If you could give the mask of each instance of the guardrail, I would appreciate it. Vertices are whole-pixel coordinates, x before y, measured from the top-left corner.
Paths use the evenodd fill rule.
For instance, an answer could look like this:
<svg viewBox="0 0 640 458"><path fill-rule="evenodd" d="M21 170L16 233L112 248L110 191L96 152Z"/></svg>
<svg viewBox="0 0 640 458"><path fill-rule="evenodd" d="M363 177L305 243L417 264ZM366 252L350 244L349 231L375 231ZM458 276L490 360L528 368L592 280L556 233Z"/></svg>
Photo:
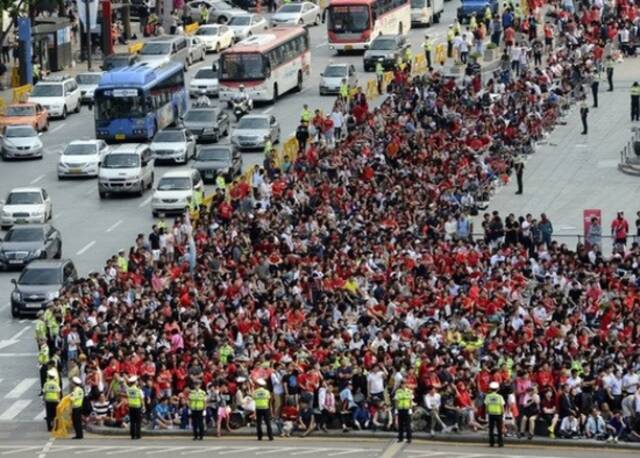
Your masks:
<svg viewBox="0 0 640 458"><path fill-rule="evenodd" d="M29 84L17 87L12 90L12 103L26 102L27 99L32 90L32 86Z"/></svg>

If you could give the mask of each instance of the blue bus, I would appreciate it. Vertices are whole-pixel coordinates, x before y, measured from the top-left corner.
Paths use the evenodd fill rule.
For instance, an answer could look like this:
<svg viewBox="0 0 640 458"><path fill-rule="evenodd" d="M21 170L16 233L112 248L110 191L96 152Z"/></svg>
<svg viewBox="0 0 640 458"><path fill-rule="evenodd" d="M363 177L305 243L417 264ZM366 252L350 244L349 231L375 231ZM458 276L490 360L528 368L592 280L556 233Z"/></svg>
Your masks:
<svg viewBox="0 0 640 458"><path fill-rule="evenodd" d="M182 64L169 63L162 66L153 68L144 64L138 64L109 71L103 75L94 94L95 104L95 126L96 138L111 142L146 141L152 139L156 132L174 123L187 109L187 92Z"/></svg>

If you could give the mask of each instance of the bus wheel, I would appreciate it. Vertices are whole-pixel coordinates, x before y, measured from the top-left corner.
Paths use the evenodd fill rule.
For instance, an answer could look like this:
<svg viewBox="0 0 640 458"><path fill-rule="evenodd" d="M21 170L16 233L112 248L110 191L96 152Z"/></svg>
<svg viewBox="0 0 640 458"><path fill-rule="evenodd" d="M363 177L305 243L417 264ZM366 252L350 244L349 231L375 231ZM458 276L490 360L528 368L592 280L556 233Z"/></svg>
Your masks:
<svg viewBox="0 0 640 458"><path fill-rule="evenodd" d="M274 103L277 101L278 97L278 85L276 84L274 84L273 89L273 94L272 103Z"/></svg>
<svg viewBox="0 0 640 458"><path fill-rule="evenodd" d="M297 84L295 89L297 93L298 92L302 91L303 83L303 78L302 73L303 72L299 71L297 77Z"/></svg>

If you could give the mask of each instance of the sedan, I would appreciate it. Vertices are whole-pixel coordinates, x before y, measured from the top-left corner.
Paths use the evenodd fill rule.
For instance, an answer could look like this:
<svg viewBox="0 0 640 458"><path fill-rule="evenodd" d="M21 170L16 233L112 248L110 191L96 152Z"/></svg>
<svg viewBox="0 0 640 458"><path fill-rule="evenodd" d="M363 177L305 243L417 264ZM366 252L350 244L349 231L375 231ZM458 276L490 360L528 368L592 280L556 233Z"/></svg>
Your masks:
<svg viewBox="0 0 640 458"><path fill-rule="evenodd" d="M150 147L154 154L156 162L165 161L172 161L177 163L186 164L195 154L195 139L193 135L184 128L169 128L157 132L152 141Z"/></svg>
<svg viewBox="0 0 640 458"><path fill-rule="evenodd" d="M50 219L52 215L52 207L51 200L47 192L43 188L29 187L15 188L8 195L0 214L0 224L3 229L7 229L15 224L44 223Z"/></svg>
<svg viewBox="0 0 640 458"><path fill-rule="evenodd" d="M218 52L231 46L234 42L235 36L233 31L227 25L203 25L196 31L195 36L201 40L205 45L207 51Z"/></svg>
<svg viewBox="0 0 640 458"><path fill-rule="evenodd" d="M0 115L0 128L10 125L30 125L38 131L44 131L48 130L49 122L47 109L42 105L34 103L17 103L7 106L4 115Z"/></svg>
<svg viewBox="0 0 640 458"><path fill-rule="evenodd" d="M269 140L273 143L277 143L280 138L280 127L274 115L261 114L259 115L245 115L239 122L233 132L231 138L231 143L240 149L244 150L253 149L263 149L267 140Z"/></svg>
<svg viewBox="0 0 640 458"><path fill-rule="evenodd" d="M338 94L343 80L346 80L349 87L356 87L358 83L357 73L355 68L352 64L342 63L335 64L329 64L320 75L319 91L320 95L333 94Z"/></svg>
<svg viewBox="0 0 640 458"><path fill-rule="evenodd" d="M189 83L189 95L192 97L198 97L202 95L213 97L218 95L219 87L218 74L211 69L210 66L205 66L197 70L194 76Z"/></svg>
<svg viewBox="0 0 640 458"><path fill-rule="evenodd" d="M254 14L249 14L233 15L228 23L229 27L234 33L236 41L239 41L253 35L254 34L268 29L269 25L267 21L264 17Z"/></svg>
<svg viewBox="0 0 640 458"><path fill-rule="evenodd" d="M94 92L98 85L103 74L103 72L84 72L76 75L75 79L81 92L81 103L93 103L94 99Z"/></svg>
<svg viewBox="0 0 640 458"><path fill-rule="evenodd" d="M271 22L272 26L285 25L299 25L303 26L310 25L318 25L321 21L322 14L319 6L310 2L297 2L282 5L271 18Z"/></svg>
<svg viewBox="0 0 640 458"><path fill-rule="evenodd" d="M193 168L198 170L204 182L213 182L219 174L222 174L227 182L231 181L242 173L242 157L239 151L230 145L218 145L214 146L204 146L200 147L192 164Z"/></svg>
<svg viewBox="0 0 640 458"><path fill-rule="evenodd" d="M14 126L6 126L2 140L2 160L13 159L34 158L43 159L43 145L38 132L30 125L18 125Z"/></svg>
<svg viewBox="0 0 640 458"><path fill-rule="evenodd" d="M219 1L211 0L196 0L187 3L189 14L194 22L200 22L201 19L200 10L202 4L208 9L208 18L207 23L217 23L222 24L227 22L233 14L243 13L244 10L235 7L225 1L217 0Z"/></svg>
<svg viewBox="0 0 640 458"><path fill-rule="evenodd" d="M206 51L206 46L203 41L196 37L187 37L189 53L187 60L188 65L192 65L195 61L202 61L205 59Z"/></svg>
<svg viewBox="0 0 640 458"><path fill-rule="evenodd" d="M104 140L75 140L70 142L61 154L58 161L57 173L59 179L71 177L97 177L100 164L105 155L111 150Z"/></svg>
<svg viewBox="0 0 640 458"><path fill-rule="evenodd" d="M28 263L36 259L49 259L53 258L60 259L62 252L62 241L59 231L49 224L35 224L12 227L6 234L0 248L0 267L4 269L17 268L21 268Z"/></svg>
<svg viewBox="0 0 640 458"><path fill-rule="evenodd" d="M191 108L185 115L183 119L184 126L191 134L195 136L198 142L204 142L209 141L216 142L223 136L228 135L230 128L230 119L227 113L217 108Z"/></svg>

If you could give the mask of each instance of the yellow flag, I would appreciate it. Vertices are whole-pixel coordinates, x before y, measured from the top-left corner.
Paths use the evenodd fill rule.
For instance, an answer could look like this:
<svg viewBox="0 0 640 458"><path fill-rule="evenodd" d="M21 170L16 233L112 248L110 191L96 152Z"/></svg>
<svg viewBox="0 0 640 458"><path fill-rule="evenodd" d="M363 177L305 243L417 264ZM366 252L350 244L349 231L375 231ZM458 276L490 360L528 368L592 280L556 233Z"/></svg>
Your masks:
<svg viewBox="0 0 640 458"><path fill-rule="evenodd" d="M72 404L71 395L66 395L59 403L56 410L56 416L54 422L54 426L51 434L55 439L67 438L71 432L72 426L71 411L72 413Z"/></svg>

